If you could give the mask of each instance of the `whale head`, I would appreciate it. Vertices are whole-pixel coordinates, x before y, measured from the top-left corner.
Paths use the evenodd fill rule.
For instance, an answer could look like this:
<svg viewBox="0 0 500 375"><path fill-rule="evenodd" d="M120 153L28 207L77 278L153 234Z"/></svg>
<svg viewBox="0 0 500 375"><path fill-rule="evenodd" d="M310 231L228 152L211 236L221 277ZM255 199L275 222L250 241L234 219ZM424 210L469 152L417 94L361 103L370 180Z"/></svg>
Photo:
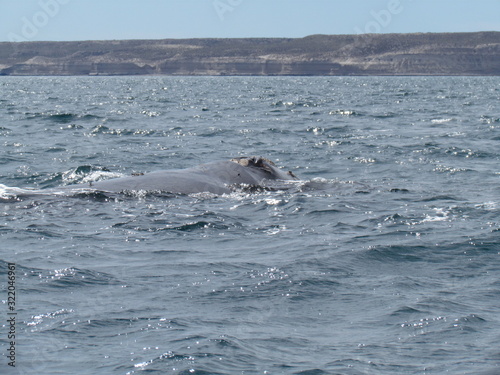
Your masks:
<svg viewBox="0 0 500 375"><path fill-rule="evenodd" d="M265 179L274 180L299 180L291 171L286 172L279 168L270 160L266 158L253 156L251 157L244 157L232 158L230 161L234 162L244 167L250 168L255 171L259 171Z"/></svg>

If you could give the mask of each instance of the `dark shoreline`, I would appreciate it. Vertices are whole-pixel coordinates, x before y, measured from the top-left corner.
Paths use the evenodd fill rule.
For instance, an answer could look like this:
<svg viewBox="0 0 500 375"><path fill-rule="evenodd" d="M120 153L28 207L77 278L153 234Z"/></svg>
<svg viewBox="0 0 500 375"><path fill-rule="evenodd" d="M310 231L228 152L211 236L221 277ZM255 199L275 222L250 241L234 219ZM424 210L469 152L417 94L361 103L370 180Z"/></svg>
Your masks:
<svg viewBox="0 0 500 375"><path fill-rule="evenodd" d="M477 32L470 33L380 34L352 35L315 35L302 38L185 39L57 42L40 42L0 43L0 76L80 76L163 75L198 76L448 76L500 76L500 32Z"/></svg>

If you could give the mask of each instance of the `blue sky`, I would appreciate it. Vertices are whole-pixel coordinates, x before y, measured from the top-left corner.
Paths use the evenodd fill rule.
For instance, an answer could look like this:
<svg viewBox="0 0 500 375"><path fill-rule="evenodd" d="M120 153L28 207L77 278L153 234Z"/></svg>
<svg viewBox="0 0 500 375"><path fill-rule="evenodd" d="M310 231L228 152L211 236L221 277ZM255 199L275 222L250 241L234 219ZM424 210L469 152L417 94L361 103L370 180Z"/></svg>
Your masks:
<svg viewBox="0 0 500 375"><path fill-rule="evenodd" d="M0 0L0 41L79 40L191 38L212 37L222 38L241 37L301 37L313 34L348 34L372 32L379 33L500 31L500 0Z"/></svg>

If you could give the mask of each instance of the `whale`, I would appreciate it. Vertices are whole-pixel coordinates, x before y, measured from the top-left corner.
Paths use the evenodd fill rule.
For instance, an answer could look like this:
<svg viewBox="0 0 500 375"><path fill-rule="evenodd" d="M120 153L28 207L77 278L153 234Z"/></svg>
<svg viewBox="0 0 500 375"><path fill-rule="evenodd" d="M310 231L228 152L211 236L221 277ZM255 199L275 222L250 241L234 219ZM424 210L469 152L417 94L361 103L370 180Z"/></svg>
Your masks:
<svg viewBox="0 0 500 375"><path fill-rule="evenodd" d="M271 160L261 157L239 157L224 161L213 162L186 169L156 171L148 173L99 181L89 186L92 190L117 193L135 191L163 192L183 194L187 194L207 192L219 195L230 193L240 187L263 188L271 186L270 181L283 180L298 180L292 172L286 172L277 167Z"/></svg>
<svg viewBox="0 0 500 375"><path fill-rule="evenodd" d="M251 156L253 157L239 157L226 160L211 162L185 169L173 169L156 171L109 179L83 184L68 185L47 189L34 190L14 188L16 196L39 195L73 195L95 193L130 193L139 192L183 194L204 193L211 193L217 195L228 194L237 191L253 191L253 189L263 189L274 190L287 189L283 182L299 179L290 171L286 171L278 167L269 159L262 157Z"/></svg>

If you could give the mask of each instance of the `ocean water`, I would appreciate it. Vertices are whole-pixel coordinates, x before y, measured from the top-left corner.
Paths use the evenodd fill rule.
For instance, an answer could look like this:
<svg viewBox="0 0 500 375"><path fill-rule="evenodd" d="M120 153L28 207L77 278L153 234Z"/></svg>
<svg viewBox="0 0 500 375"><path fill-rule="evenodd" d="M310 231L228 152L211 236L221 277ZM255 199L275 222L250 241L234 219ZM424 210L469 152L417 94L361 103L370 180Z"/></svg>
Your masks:
<svg viewBox="0 0 500 375"><path fill-rule="evenodd" d="M500 374L500 77L1 77L0 90L0 374L219 374L290 374L313 375L342 374ZM265 156L302 179L290 189L279 191L239 191L226 195L129 194L112 198L94 195L22 197L15 188L48 188L163 169L186 168L207 162L249 155ZM15 263L16 319L15 369L10 366L8 271L8 263Z"/></svg>

